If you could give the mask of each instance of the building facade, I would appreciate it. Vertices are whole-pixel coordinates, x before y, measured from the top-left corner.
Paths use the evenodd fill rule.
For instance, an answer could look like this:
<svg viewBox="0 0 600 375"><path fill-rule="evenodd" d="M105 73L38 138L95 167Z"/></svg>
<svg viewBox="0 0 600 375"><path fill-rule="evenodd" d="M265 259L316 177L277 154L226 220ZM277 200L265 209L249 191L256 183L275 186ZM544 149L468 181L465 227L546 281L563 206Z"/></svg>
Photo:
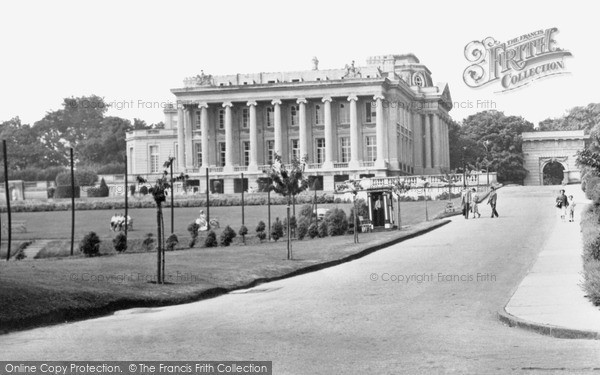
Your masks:
<svg viewBox="0 0 600 375"><path fill-rule="evenodd" d="M357 67L353 63L342 69L320 70L314 57L312 70L289 72L242 74L215 76L202 74L184 79L184 87L171 90L177 100L177 108L165 110L165 129L131 131L127 136L129 167L132 173L145 175L160 172L164 161L174 155L177 172L186 172L202 192L205 188L204 175L208 169L213 190L230 193L255 185L277 152L287 164L293 157L307 158L306 172L323 190L333 190L335 182L354 178L422 174L438 174L449 167L448 121L452 103L447 83L434 84L429 70L413 54L370 57L365 66Z"/></svg>
<svg viewBox="0 0 600 375"><path fill-rule="evenodd" d="M543 176L548 174L548 168L553 164L560 164L559 169L562 169L562 184L577 183L581 181L581 176L580 171L576 163L576 155L578 151L583 150L589 140L589 136L584 134L583 130L576 131L550 131L528 132L522 133L522 148L524 155L524 166L528 173L524 181L524 185L545 185L549 183L548 179Z"/></svg>

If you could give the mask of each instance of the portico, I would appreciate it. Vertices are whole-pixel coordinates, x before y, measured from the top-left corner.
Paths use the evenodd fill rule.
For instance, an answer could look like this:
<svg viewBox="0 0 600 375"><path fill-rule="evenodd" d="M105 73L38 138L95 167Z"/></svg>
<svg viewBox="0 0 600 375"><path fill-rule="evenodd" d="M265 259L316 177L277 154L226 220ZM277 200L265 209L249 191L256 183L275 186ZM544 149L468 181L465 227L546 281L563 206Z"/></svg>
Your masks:
<svg viewBox="0 0 600 375"><path fill-rule="evenodd" d="M231 76L199 76L186 79L183 88L171 90L177 99L176 118L165 122L178 130L176 140L171 148L176 156L177 171L186 173L198 179L208 170L211 175L223 179L226 192L234 188L231 180L243 172L251 186L272 161L275 153L280 154L287 164L294 158L306 158L308 174L318 175L325 190L333 190L334 182L362 176L387 176L417 174L436 174L449 167L449 158L447 124L451 102L447 84L432 85L429 71L413 55L387 56L396 62L385 71L377 58L371 58L365 67L348 66L344 69L318 70L278 73L238 74ZM134 140L135 134L127 139ZM174 113L175 108L166 114Z"/></svg>

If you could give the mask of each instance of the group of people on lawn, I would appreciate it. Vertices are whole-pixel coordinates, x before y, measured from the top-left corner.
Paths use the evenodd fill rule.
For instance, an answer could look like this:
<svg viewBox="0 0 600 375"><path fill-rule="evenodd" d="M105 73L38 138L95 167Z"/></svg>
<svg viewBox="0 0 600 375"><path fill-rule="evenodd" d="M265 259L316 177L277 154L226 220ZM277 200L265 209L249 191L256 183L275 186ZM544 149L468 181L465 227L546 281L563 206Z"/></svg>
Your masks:
<svg viewBox="0 0 600 375"><path fill-rule="evenodd" d="M477 192L475 188L464 188L461 195L462 211L463 215L467 220L472 213L473 218L477 218L481 217L479 210L479 204L483 202L486 198L488 199L487 204L489 204L491 208L491 218L500 217L496 209L497 201L497 193L496 191L498 188L491 186L489 191L483 194Z"/></svg>
<svg viewBox="0 0 600 375"><path fill-rule="evenodd" d="M123 231L125 228L125 215L121 213L117 214L115 214L111 217L110 226L111 230L116 231ZM132 218L128 215L127 216L127 223L128 229L132 229L133 223Z"/></svg>

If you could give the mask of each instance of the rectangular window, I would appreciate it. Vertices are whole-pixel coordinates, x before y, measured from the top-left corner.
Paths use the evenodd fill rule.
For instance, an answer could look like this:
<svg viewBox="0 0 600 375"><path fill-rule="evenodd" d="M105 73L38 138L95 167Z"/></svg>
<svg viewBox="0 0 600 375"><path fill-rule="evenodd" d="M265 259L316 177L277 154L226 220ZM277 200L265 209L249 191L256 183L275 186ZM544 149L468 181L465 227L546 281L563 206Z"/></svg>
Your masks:
<svg viewBox="0 0 600 375"><path fill-rule="evenodd" d="M219 124L219 129L224 129L224 121L225 111L224 109L220 109L218 110Z"/></svg>
<svg viewBox="0 0 600 375"><path fill-rule="evenodd" d="M301 158L299 144L299 139L292 139L291 141L291 145L290 150L291 148L291 153L292 159L296 158L298 161Z"/></svg>
<svg viewBox="0 0 600 375"><path fill-rule="evenodd" d="M225 142L220 142L219 145L219 165L221 166L225 166L226 158L226 146Z"/></svg>
<svg viewBox="0 0 600 375"><path fill-rule="evenodd" d="M297 107L299 106L293 105L290 107L290 111L291 123L290 121L291 126L298 126L299 122L298 117L299 108Z"/></svg>
<svg viewBox="0 0 600 375"><path fill-rule="evenodd" d="M201 167L202 165L202 144L200 143L195 143L196 155L196 167Z"/></svg>
<svg viewBox="0 0 600 375"><path fill-rule="evenodd" d="M200 130L201 128L201 113L200 111L196 111L195 126L194 124L195 129Z"/></svg>
<svg viewBox="0 0 600 375"><path fill-rule="evenodd" d="M268 140L267 143L267 164L269 165L273 164L274 160L274 140Z"/></svg>
<svg viewBox="0 0 600 375"><path fill-rule="evenodd" d="M242 111L242 128L248 128L249 124L249 109L247 108L243 108Z"/></svg>
<svg viewBox="0 0 600 375"><path fill-rule="evenodd" d="M350 147L350 141L349 137L344 137L340 139L340 159L342 163L348 163L350 160L350 152L351 148Z"/></svg>
<svg viewBox="0 0 600 375"><path fill-rule="evenodd" d="M315 159L316 163L321 164L324 162L325 158L325 139L323 138L318 138L314 141L316 142L315 155Z"/></svg>
<svg viewBox="0 0 600 375"><path fill-rule="evenodd" d="M250 143L249 141L245 141L242 143L243 151L243 160L244 166L248 166L249 165L250 149Z"/></svg>
<svg viewBox="0 0 600 375"><path fill-rule="evenodd" d="M366 143L366 161L375 161L377 153L376 138L375 136L367 136L365 140L366 140L365 145Z"/></svg>
<svg viewBox="0 0 600 375"><path fill-rule="evenodd" d="M366 123L371 123L375 122L376 118L376 102L366 102L365 105L366 119Z"/></svg>
<svg viewBox="0 0 600 375"><path fill-rule="evenodd" d="M267 107L266 111L267 115L266 121L267 123L267 127L273 127L274 125L274 108L272 107Z"/></svg>
<svg viewBox="0 0 600 375"><path fill-rule="evenodd" d="M319 105L315 105L315 124L319 125L323 124L323 110L321 106Z"/></svg>
<svg viewBox="0 0 600 375"><path fill-rule="evenodd" d="M153 173L158 173L159 171L159 146L157 145L153 145L149 146L149 152L150 156L149 160L150 164L150 172Z"/></svg>
<svg viewBox="0 0 600 375"><path fill-rule="evenodd" d="M344 103L341 103L339 109L339 115L340 123L343 124L349 124L350 122L350 116L349 105Z"/></svg>

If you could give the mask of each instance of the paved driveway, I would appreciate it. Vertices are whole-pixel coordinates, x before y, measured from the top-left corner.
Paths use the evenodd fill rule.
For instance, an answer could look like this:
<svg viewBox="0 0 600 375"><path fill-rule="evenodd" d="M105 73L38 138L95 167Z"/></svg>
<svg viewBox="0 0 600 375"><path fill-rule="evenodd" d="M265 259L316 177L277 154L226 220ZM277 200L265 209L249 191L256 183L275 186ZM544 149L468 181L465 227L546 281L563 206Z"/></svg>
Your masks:
<svg viewBox="0 0 600 375"><path fill-rule="evenodd" d="M314 273L263 285L210 300L167 308L127 310L108 317L0 336L0 359L191 360L273 360L274 373L304 374L367 373L373 374L428 373L562 373L569 372L584 373L600 367L600 341L556 339L501 325L495 313L504 306L534 261L544 242L557 223L553 205L555 191L547 188L504 188L499 191L498 208L500 219L489 219L489 208L481 206L482 218L471 220L456 217L453 222L428 234L385 249L353 262Z"/></svg>

